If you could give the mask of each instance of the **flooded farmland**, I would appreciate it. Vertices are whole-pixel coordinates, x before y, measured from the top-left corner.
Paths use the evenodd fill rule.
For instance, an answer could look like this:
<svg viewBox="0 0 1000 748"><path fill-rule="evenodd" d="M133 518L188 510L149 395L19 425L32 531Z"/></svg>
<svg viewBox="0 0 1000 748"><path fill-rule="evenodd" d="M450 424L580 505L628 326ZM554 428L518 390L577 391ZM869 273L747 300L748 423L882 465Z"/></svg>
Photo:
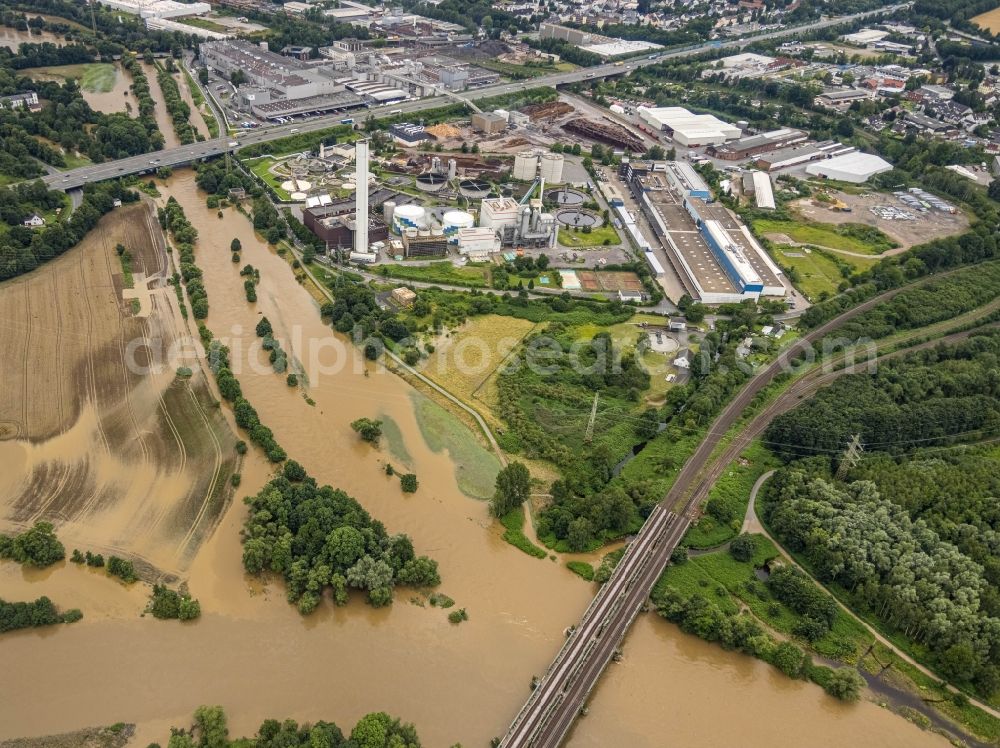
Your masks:
<svg viewBox="0 0 1000 748"><path fill-rule="evenodd" d="M139 617L145 595L88 570L66 565L31 574L11 564L0 564L0 592L17 600L48 593L59 606L81 606L86 618L70 627L6 634L1 643L4 667L19 674L18 686L0 700L0 738L39 735L119 721L137 722L136 747L167 739L169 726L186 724L198 704L223 704L230 715L230 735L251 734L265 717L326 718L348 725L367 711L384 710L416 724L426 746L483 746L503 731L528 694L531 676L542 673L563 640L563 628L578 621L594 590L555 561L534 559L504 543L484 504L460 492L450 455L430 449L420 429L413 388L392 374L365 374L362 358L321 323L315 301L295 280L287 263L254 235L249 220L229 209L220 220L196 191L189 171L172 178L167 193L176 197L201 235L196 250L210 302L208 326L248 363L238 373L243 391L282 446L316 478L353 494L391 532L408 532L417 552L439 560L443 591L469 612L470 620L457 627L409 590L398 589L392 608L375 610L356 599L344 609L326 602L307 619L285 602L282 583L249 579L241 572L239 534L246 507L234 500L187 570L191 593L201 601L202 619L184 624ZM625 661L611 667L592 700L590 715L578 722L568 744L574 747L691 745L808 746L804 735L822 736L822 745L942 746L945 742L870 704L840 705L812 685L790 681L758 662L700 642L650 615L643 615L625 644ZM392 418L421 486L415 494L405 494L381 469L389 454L361 443L347 425L360 416ZM304 390L287 387L284 376L251 364L257 341L253 328L263 314L269 318L284 349L314 374ZM238 497L258 491L271 468L252 450L244 464ZM261 270L257 304L247 303L238 269L245 263ZM240 264L231 263L229 245L234 237L244 246Z"/></svg>

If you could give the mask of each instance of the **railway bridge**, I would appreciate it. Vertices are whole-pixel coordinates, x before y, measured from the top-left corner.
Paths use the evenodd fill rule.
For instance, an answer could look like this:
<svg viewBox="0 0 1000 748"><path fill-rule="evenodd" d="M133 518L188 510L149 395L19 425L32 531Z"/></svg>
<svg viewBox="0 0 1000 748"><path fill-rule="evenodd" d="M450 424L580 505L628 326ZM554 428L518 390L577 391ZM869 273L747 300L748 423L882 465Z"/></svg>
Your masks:
<svg viewBox="0 0 1000 748"><path fill-rule="evenodd" d="M691 520L657 505L638 534L629 545L611 577L601 588L585 612L579 625L569 634L565 643L500 742L502 748L554 748L561 743L604 669L612 659L620 643L689 526Z"/></svg>

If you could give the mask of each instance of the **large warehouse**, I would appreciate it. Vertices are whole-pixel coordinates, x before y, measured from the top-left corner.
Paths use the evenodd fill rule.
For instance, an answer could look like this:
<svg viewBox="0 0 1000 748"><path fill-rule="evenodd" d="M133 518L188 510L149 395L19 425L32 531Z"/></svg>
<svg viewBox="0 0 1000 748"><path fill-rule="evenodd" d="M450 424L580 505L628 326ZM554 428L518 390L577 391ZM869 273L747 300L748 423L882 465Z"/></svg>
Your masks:
<svg viewBox="0 0 1000 748"><path fill-rule="evenodd" d="M652 128L667 133L679 145L690 147L713 145L718 146L741 137L742 133L740 127L724 122L713 115L705 114L695 114L682 107L667 107L647 108L641 107L637 110L641 119Z"/></svg>
<svg viewBox="0 0 1000 748"><path fill-rule="evenodd" d="M818 176L830 179L854 183L863 183L877 174L888 171L893 168L891 164L878 156L859 152L853 152L806 165L806 172L813 176Z"/></svg>

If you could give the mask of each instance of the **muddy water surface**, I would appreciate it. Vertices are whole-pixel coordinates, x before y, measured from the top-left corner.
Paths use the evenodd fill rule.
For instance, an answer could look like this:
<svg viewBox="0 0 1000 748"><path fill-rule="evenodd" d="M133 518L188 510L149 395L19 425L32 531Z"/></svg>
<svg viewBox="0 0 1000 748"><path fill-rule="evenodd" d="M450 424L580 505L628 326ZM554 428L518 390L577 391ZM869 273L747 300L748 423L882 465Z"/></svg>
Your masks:
<svg viewBox="0 0 1000 748"><path fill-rule="evenodd" d="M376 611L356 600L343 610L326 603L306 620L285 602L282 584L247 579L240 568L238 532L246 508L236 501L191 567L190 588L202 605L203 617L190 625L139 618L134 592L81 568L56 569L47 580L29 583L8 564L0 566L0 588L24 596L50 593L59 604L91 605L96 613L56 632L10 634L1 643L4 667L19 674L19 685L0 700L0 737L36 735L122 720L139 722L135 746L166 740L168 725L188 724L193 710L202 703L222 703L231 715L231 735L250 734L264 717L327 718L348 726L366 711L385 710L417 724L427 746L481 746L504 729L529 692L530 676L542 672L560 645L564 627L578 620L593 590L555 562L530 558L502 541L483 504L460 493L448 456L430 451L416 424L409 386L392 375L363 376L353 349L340 347L341 373L313 376L308 388L313 407L278 374L244 368L239 374L243 390L282 445L317 478L349 491L393 532L410 533L417 551L439 559L444 591L469 611L470 621L450 626L443 611L411 603L414 593L398 589L393 607ZM894 716L867 705L840 707L814 687L777 678L751 661L702 644L645 615L626 645L626 662L613 667L569 744L573 746L753 745L809 745L806 735L824 736L813 745L944 745ZM234 349L234 361L257 340L252 327L266 313L286 351L307 362L310 340L331 340L310 296L294 282L287 264L254 236L248 220L230 210L221 221L194 190L192 175L181 172L169 186L201 234L197 250L211 304L208 325ZM359 442L347 424L355 418L385 413L397 423L421 486L415 495L402 495L397 481L381 474L385 455ZM258 490L271 468L254 454L244 465L242 494ZM238 270L247 262L262 271L257 304L247 304ZM240 264L230 262L229 244L235 236L244 247ZM317 358L331 367L336 359L332 341Z"/></svg>
<svg viewBox="0 0 1000 748"><path fill-rule="evenodd" d="M47 42L56 44L61 46L67 43L62 37L47 31L32 32L19 30L6 26L0 26L0 45L16 51L21 43L40 43Z"/></svg>
<svg viewBox="0 0 1000 748"><path fill-rule="evenodd" d="M141 63L149 84L150 95L155 103L154 114L157 125L164 138L164 148L170 148L178 146L180 142L176 135L171 118L166 108L157 76L159 69L153 64L142 61Z"/></svg>
<svg viewBox="0 0 1000 748"><path fill-rule="evenodd" d="M133 117L138 115L136 100L129 89L132 83L130 75L122 68L120 63L116 62L115 67L116 76L114 85L109 92L97 92L82 90L82 94L84 98L93 109L107 113L126 112Z"/></svg>

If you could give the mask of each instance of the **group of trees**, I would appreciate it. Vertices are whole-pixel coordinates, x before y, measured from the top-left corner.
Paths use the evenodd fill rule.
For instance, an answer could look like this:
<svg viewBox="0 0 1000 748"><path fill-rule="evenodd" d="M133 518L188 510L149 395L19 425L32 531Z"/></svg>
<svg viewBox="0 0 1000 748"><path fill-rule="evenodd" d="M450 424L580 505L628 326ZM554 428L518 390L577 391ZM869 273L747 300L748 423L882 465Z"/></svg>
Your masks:
<svg viewBox="0 0 1000 748"><path fill-rule="evenodd" d="M49 208L64 204L65 199L61 193L47 190L41 182L21 184L0 190L0 217L10 228L0 233L0 281L31 271L77 244L97 223L101 217L112 209L116 198L126 203L138 200L138 194L121 186L119 182L106 182L85 186L83 201L66 221L61 216L40 229L28 229L20 224L33 212L43 213Z"/></svg>
<svg viewBox="0 0 1000 748"><path fill-rule="evenodd" d="M1000 623L995 606L983 604L988 600L996 600L982 567L936 533L924 519L913 520L904 509L881 496L876 485L868 480L841 484L830 481L818 459L782 469L772 480L762 509L766 520L790 551L799 552L822 581L841 587L857 607L923 647L930 655L931 664L955 682L976 687L985 697L1000 689Z"/></svg>
<svg viewBox="0 0 1000 748"><path fill-rule="evenodd" d="M1000 421L1000 378L997 367L1000 356L1000 332L987 331L951 346L940 346L911 353L907 357L883 362L874 374L862 373L843 376L798 407L774 419L766 432L766 439L775 451L788 457L838 453L855 433L867 448L892 453L905 453L916 447L973 439L994 433Z"/></svg>
<svg viewBox="0 0 1000 748"><path fill-rule="evenodd" d="M389 536L381 523L373 519L359 503L342 491L326 486L320 488L298 463L288 460L279 476L271 481L256 495L247 499L250 510L244 528L243 563L248 572L256 574L271 571L282 575L286 581L288 602L296 603L301 613L308 614L318 606L326 589L330 587L335 605L347 604L349 587L366 591L370 603L377 607L391 604L393 587L398 584L424 587L440 583L436 562L424 556L416 557L410 539L404 535Z"/></svg>
<svg viewBox="0 0 1000 748"><path fill-rule="evenodd" d="M554 502L542 512L540 528L562 540L569 537L570 524L579 513L562 505L599 492L611 478L613 468L640 439L630 413L649 386L649 375L638 361L638 352L615 345L607 332L599 333L589 340L578 340L575 328L553 321L542 336L528 336L522 354L502 370L498 378L498 409L508 428L502 439L505 446L529 457L549 460L559 467L565 479L553 490ZM596 513L577 525L577 545L585 546L608 530L623 532L631 514L630 504L619 497L607 497L616 510ZM597 422L592 441L583 443L595 393L600 393Z"/></svg>
<svg viewBox="0 0 1000 748"><path fill-rule="evenodd" d="M195 711L193 728L187 729L173 729L167 748L420 748L421 743L413 725L392 717L385 712L369 713L358 721L347 737L335 723L322 721L300 725L294 720L267 719L261 725L254 737L230 740L225 712L221 706L202 706ZM160 748L155 743L149 748Z"/></svg>
<svg viewBox="0 0 1000 748"><path fill-rule="evenodd" d="M238 426L248 432L250 440L262 448L270 461L278 464L287 458L287 453L275 440L272 430L261 422L258 414L248 400L243 396L241 387L231 368L228 348L213 340L209 344L209 365L214 374L222 396L233 405L234 417ZM258 324L258 329L269 329L269 322L266 328L262 328Z"/></svg>
<svg viewBox="0 0 1000 748"><path fill-rule="evenodd" d="M43 596L32 602L10 602L0 599L0 633L24 628L46 626L61 623L70 623L82 619L82 613L77 609L72 609L60 614L49 598Z"/></svg>
<svg viewBox="0 0 1000 748"><path fill-rule="evenodd" d="M54 533L53 525L48 522L37 522L33 527L15 536L0 535L0 559L9 559L21 564L38 567L46 567L65 558L65 549Z"/></svg>
<svg viewBox="0 0 1000 748"><path fill-rule="evenodd" d="M196 230L186 217L183 209L172 195L168 200L165 208L158 209L160 225L171 233L178 251L180 263L180 273L189 297L193 316L198 320L206 319L209 310L208 299L202 278L202 272L195 261L194 246L198 235Z"/></svg>
<svg viewBox="0 0 1000 748"><path fill-rule="evenodd" d="M864 680L854 668L846 667L835 670L827 667L814 665L799 646L789 641L777 641L750 615L726 612L715 602L698 592L688 595L670 586L655 592L653 600L659 615L678 624L683 630L707 641L718 642L727 649L733 649L768 662L792 678L807 678L821 685L830 695L845 701L857 701L864 686Z"/></svg>
<svg viewBox="0 0 1000 748"><path fill-rule="evenodd" d="M197 138L197 133L190 123L191 109L181 96L178 84L169 70L165 69L157 71L157 77L167 111L170 115L176 135L182 144L194 143ZM168 59L168 64L173 68L172 61Z"/></svg>
<svg viewBox="0 0 1000 748"><path fill-rule="evenodd" d="M193 599L187 594L183 594L170 589L163 585L156 584L153 589L147 610L157 619L168 619L193 620L200 616L200 605L197 599Z"/></svg>

